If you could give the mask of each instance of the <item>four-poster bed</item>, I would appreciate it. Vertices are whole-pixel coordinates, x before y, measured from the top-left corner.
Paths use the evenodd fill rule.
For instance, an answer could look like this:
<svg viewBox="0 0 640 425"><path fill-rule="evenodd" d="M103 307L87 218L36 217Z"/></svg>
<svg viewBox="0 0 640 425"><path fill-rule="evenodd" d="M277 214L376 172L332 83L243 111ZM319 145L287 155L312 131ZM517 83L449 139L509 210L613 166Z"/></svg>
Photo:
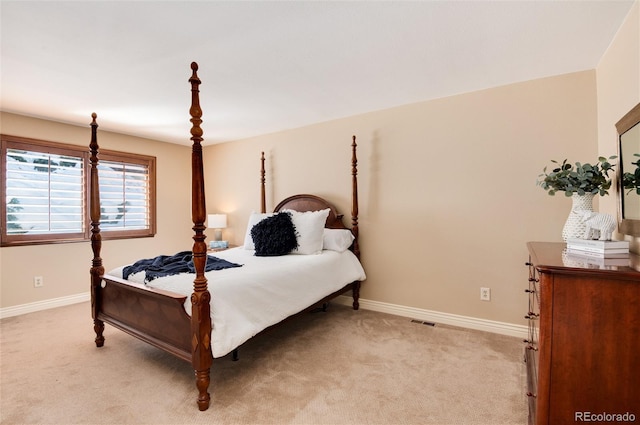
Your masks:
<svg viewBox="0 0 640 425"><path fill-rule="evenodd" d="M235 356L237 347L252 336L292 315L323 303L351 289L353 297L353 307L357 311L360 283L365 277L359 262L357 174L356 140L354 135L352 145L352 210L350 238L343 249L323 249L319 255L299 255L295 253L278 257L256 257L250 249L236 248L215 255L242 263L240 268L205 273L207 258L207 246L204 235L206 212L202 150L202 113L199 102L199 90L200 80L197 75L198 66L194 61L190 80L192 96L191 114L192 166L192 200L193 238L192 257L196 275L183 274L178 276L190 276L188 288L171 286L177 283L178 277L157 278L152 286L139 275L136 281L122 279L117 270L106 275L101 256L100 207L98 172L99 153L96 114L92 114L90 152L90 189L91 244L93 252L91 274L91 306L97 347L104 345L104 323L109 324L165 351L192 363L195 372L199 410L206 410L211 402L208 391L212 359L233 351ZM315 195L294 195L280 202L273 213L285 213L299 220L321 211L325 213L321 226L325 233L334 231L349 232L335 208L327 201ZM260 287L268 286L268 292L290 294L296 282L300 288L294 302L287 298L281 309L270 315L264 314L255 305L260 302L267 303L272 311L278 300L266 301ZM261 213L266 214L264 153L261 159ZM294 274L275 261L294 264L294 268L304 268L306 275ZM339 276L323 276L321 269L337 270L345 268L345 273ZM243 294L227 294L224 289L231 286L245 287ZM283 269L286 276L270 275L268 269ZM251 275L253 280L245 285L239 283L243 275ZM345 264L338 267L327 261ZM228 316L243 316L237 321Z"/></svg>

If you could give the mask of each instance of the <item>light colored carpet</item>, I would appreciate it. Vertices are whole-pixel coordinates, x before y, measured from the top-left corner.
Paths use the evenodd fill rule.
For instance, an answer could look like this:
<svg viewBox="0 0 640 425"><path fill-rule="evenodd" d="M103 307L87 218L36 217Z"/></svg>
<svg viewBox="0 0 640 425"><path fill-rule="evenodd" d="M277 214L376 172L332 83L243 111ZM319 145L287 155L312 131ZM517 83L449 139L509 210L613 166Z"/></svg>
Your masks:
<svg viewBox="0 0 640 425"><path fill-rule="evenodd" d="M516 338L440 325L434 327L413 323L409 319L365 310L355 311L333 303L327 312L306 314L252 340L240 349L240 361L232 362L229 357L214 360L211 385L212 405L208 411L199 412L196 405L197 390L190 365L141 342L107 325L105 347L96 349L88 302L0 320L1 424L484 424L526 424L525 368L522 359L522 342Z"/></svg>

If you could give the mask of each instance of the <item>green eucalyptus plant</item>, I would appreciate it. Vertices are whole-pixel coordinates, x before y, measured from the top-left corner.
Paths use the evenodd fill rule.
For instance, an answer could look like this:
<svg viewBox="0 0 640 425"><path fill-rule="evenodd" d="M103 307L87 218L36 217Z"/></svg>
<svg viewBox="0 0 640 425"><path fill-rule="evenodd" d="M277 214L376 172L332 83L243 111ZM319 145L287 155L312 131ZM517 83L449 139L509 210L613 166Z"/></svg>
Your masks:
<svg viewBox="0 0 640 425"><path fill-rule="evenodd" d="M618 158L615 156L610 156L609 158L599 157L598 162L594 164L576 162L574 165L568 163L566 159L560 164L554 160L550 161L560 166L555 167L551 172L547 173L547 167L543 168L543 173L538 176L537 184L553 196L558 191L565 191L565 196L570 197L574 194L583 195L589 193L602 196L607 195L612 183L609 173L614 171L614 165L608 161Z"/></svg>
<svg viewBox="0 0 640 425"><path fill-rule="evenodd" d="M633 173L629 172L625 172L622 177L622 185L624 189L629 189L628 193L635 191L640 196L640 160L639 158L636 162L632 162L633 165L636 165L636 169ZM633 156L640 157L640 154L636 153Z"/></svg>

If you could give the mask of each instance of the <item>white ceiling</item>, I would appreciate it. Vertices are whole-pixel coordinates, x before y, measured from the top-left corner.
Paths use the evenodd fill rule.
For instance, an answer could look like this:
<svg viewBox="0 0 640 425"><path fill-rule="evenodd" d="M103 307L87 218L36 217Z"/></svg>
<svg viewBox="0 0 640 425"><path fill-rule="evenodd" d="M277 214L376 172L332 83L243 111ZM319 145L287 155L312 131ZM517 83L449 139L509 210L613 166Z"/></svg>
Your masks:
<svg viewBox="0 0 640 425"><path fill-rule="evenodd" d="M633 0L555 1L282 1L1 1L1 110L86 126L95 110L101 129L189 145L190 62L199 62L205 144L235 140L362 113L522 81L595 68L633 4Z"/></svg>

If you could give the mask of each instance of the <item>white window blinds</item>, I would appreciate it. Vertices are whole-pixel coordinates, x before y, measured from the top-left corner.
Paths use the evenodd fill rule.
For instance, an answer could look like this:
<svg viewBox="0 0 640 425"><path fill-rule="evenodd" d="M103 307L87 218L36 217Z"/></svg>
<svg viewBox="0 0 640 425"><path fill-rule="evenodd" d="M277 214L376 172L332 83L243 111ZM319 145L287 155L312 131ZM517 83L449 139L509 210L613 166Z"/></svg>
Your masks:
<svg viewBox="0 0 640 425"><path fill-rule="evenodd" d="M144 165L113 161L101 161L98 167L100 187L101 211L100 225L102 230L125 230L144 229L149 227L149 167Z"/></svg>
<svg viewBox="0 0 640 425"><path fill-rule="evenodd" d="M85 226L84 193L84 169L82 156L72 156L7 148L6 161L6 231L8 235L20 235L70 233L83 233Z"/></svg>

